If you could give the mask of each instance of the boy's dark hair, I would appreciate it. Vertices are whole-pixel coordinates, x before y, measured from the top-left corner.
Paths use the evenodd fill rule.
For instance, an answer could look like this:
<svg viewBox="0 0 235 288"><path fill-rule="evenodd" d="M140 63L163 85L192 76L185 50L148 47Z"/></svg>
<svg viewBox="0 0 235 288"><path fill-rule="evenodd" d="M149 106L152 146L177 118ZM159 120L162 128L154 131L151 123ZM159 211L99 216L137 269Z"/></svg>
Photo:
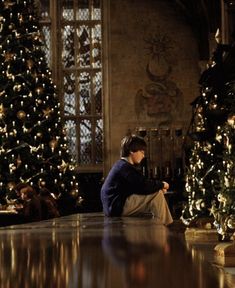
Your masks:
<svg viewBox="0 0 235 288"><path fill-rule="evenodd" d="M14 189L18 194L20 191L20 190L29 186L29 184L20 182L21 183L16 184L14 188Z"/></svg>
<svg viewBox="0 0 235 288"><path fill-rule="evenodd" d="M121 142L121 152L120 150L121 157L127 157L129 156L131 152L136 152L140 150L146 150L146 146L147 146L145 141L144 138L141 137L136 135L130 135L124 137Z"/></svg>
<svg viewBox="0 0 235 288"><path fill-rule="evenodd" d="M35 190L29 185L25 186L27 187L21 188L21 193L26 194L28 198L32 199L36 194Z"/></svg>

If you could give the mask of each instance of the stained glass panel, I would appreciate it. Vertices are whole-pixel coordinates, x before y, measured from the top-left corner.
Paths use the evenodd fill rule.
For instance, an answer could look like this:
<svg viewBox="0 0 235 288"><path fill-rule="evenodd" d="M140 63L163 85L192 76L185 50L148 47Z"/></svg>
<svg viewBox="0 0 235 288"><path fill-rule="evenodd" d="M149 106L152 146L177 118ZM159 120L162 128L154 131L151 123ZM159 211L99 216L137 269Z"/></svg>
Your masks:
<svg viewBox="0 0 235 288"><path fill-rule="evenodd" d="M64 9L62 16L64 19L65 20L72 20L74 16L74 11L71 9Z"/></svg>
<svg viewBox="0 0 235 288"><path fill-rule="evenodd" d="M75 63L74 56L75 43L74 42L74 27L70 25L66 25L62 30L62 39L63 43L62 58L63 66L66 68L73 67Z"/></svg>
<svg viewBox="0 0 235 288"><path fill-rule="evenodd" d="M96 68L101 67L101 25L99 24L97 25L95 25L93 29L92 27L92 49L93 67L95 67Z"/></svg>
<svg viewBox="0 0 235 288"><path fill-rule="evenodd" d="M66 116L72 115L76 115L76 104L75 85L75 77L74 73L70 73L72 74L66 74L64 77L64 112Z"/></svg>
<svg viewBox="0 0 235 288"><path fill-rule="evenodd" d="M79 65L81 67L89 67L90 65L90 31L88 26L86 25L81 25L78 29L77 27L78 44L79 46L77 60L77 65Z"/></svg>
<svg viewBox="0 0 235 288"><path fill-rule="evenodd" d="M93 0L93 4L92 8L91 19L94 20L101 20L101 12L100 5L101 7L100 2L100 0Z"/></svg>
<svg viewBox="0 0 235 288"><path fill-rule="evenodd" d="M76 128L76 124L74 120L68 120L65 122L65 126L68 140L68 147L70 151L72 158L78 161L78 157L77 152L78 152L77 145L77 139Z"/></svg>
<svg viewBox="0 0 235 288"><path fill-rule="evenodd" d="M102 75L101 71L97 72L96 72L94 77L93 78L93 89L95 104L95 111L98 115L102 113Z"/></svg>
<svg viewBox="0 0 235 288"><path fill-rule="evenodd" d="M89 14L90 16L89 9L89 0L78 0L78 7L76 15L76 19L79 20L89 20Z"/></svg>
<svg viewBox="0 0 235 288"><path fill-rule="evenodd" d="M47 59L47 62L51 68L51 60L52 62L51 55L51 31L49 26L42 26L42 31L44 38L44 44L42 48L44 50L46 59Z"/></svg>
<svg viewBox="0 0 235 288"><path fill-rule="evenodd" d="M80 126L80 160L81 164L91 164L92 150L92 144L91 121L89 120L82 120Z"/></svg>
<svg viewBox="0 0 235 288"><path fill-rule="evenodd" d="M79 82L79 100L80 114L82 115L86 115L91 114L91 95L90 82L91 84L90 74L87 72L82 72L84 73L80 73Z"/></svg>
<svg viewBox="0 0 235 288"><path fill-rule="evenodd" d="M64 0L60 1L62 2L62 7L61 11L62 9L62 13L61 15L62 19L67 21L71 21L75 18L74 17L73 0ZM58 2L60 2L59 0Z"/></svg>

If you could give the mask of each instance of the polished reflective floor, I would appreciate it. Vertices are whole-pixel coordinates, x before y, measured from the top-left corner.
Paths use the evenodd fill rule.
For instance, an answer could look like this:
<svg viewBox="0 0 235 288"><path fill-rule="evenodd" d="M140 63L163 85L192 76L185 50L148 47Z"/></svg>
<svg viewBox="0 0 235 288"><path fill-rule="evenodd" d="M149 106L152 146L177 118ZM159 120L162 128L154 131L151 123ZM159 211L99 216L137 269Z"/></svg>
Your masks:
<svg viewBox="0 0 235 288"><path fill-rule="evenodd" d="M172 231L156 223L154 219L148 217L138 218L115 218L111 219L103 217L101 213L72 215L42 222L0 228L0 288L39 288L137 288L141 287L174 288L216 288L235 287L234 274L226 272L212 263L212 250L198 247L194 248L184 242L184 234Z"/></svg>

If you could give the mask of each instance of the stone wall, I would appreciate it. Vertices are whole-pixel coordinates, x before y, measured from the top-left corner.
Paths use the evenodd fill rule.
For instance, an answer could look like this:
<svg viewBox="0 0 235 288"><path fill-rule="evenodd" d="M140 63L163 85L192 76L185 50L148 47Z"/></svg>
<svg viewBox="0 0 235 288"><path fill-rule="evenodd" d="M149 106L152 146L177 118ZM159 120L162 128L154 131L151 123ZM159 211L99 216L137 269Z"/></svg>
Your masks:
<svg viewBox="0 0 235 288"><path fill-rule="evenodd" d="M104 93L105 101L105 152L105 174L113 163L119 156L120 139L129 132L135 132L136 128L144 127L149 130L154 129L168 129L172 131L182 129L184 134L192 117L190 104L199 94L198 82L200 75L198 49L196 40L190 27L172 2L164 0L109 0L109 15L105 20L108 25L106 49L108 54L108 61L109 73Z"/></svg>

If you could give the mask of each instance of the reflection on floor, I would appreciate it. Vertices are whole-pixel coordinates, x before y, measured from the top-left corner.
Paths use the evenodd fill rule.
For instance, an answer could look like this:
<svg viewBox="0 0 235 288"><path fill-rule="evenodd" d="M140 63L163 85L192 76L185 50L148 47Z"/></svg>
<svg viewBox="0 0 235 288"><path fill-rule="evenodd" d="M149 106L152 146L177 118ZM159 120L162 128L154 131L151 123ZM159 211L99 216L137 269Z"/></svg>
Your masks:
<svg viewBox="0 0 235 288"><path fill-rule="evenodd" d="M0 288L37 288L41 287L46 288L144 288L152 287L167 288L218 288L235 287L235 278L232 274L233 270L228 271L208 263L213 261L212 250L205 246L192 246L185 243L183 234L172 231L156 223L154 219L148 217L138 218L131 217L127 218L116 218L110 219L105 217L100 213L72 215L42 222L0 228L0 241L1 245L0 256Z"/></svg>

